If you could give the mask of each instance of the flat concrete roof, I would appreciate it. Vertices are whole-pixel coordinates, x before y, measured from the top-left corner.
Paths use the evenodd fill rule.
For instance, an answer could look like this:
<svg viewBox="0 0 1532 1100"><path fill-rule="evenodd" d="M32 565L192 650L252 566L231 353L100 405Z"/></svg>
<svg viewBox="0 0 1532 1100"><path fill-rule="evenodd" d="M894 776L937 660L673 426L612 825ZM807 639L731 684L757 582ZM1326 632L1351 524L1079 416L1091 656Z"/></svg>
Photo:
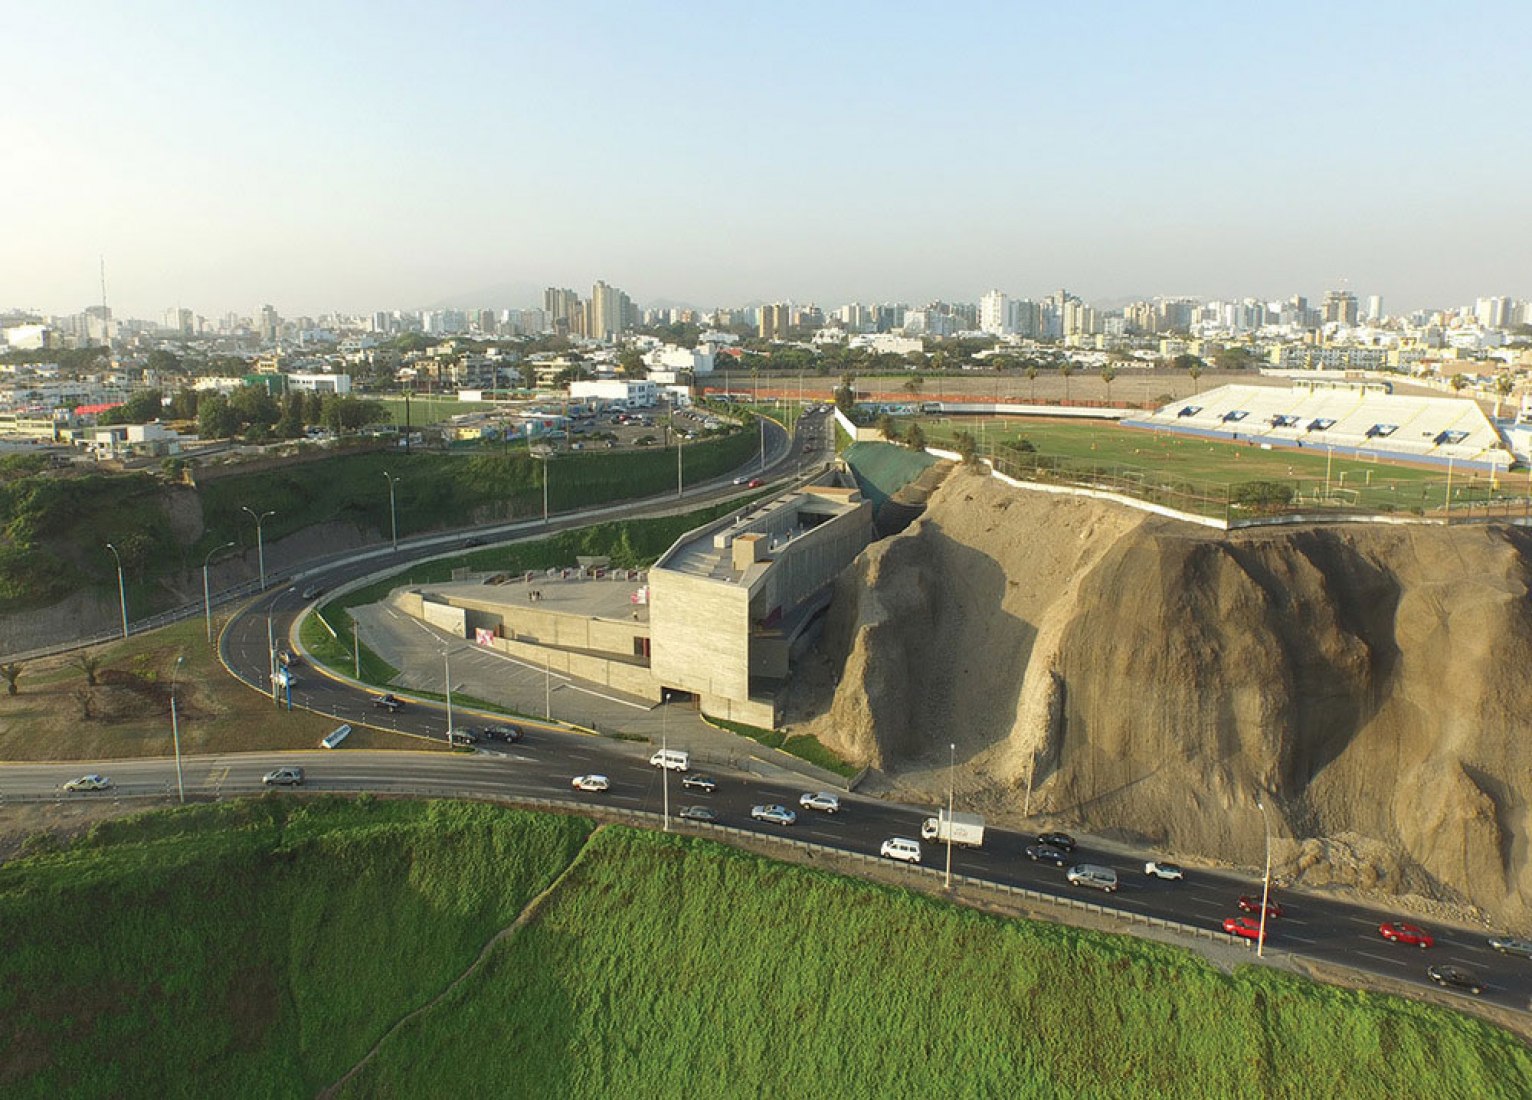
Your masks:
<svg viewBox="0 0 1532 1100"><path fill-rule="evenodd" d="M855 491L833 486L808 486L757 503L745 511L707 526L673 546L653 567L730 584L741 583L751 571L736 568L732 546L733 539L752 534L762 534L767 537L764 564L794 539L812 529L799 521L803 513L831 517L850 512L861 499Z"/></svg>
<svg viewBox="0 0 1532 1100"><path fill-rule="evenodd" d="M640 573L640 580L627 580L625 571L621 580L614 579L612 574L600 579L576 577L557 579L538 574L529 584L518 578L499 585L485 584L482 580L442 582L410 586L421 591L512 608L521 608L593 618L647 622L649 617L649 605L633 603L632 595L647 583L647 573ZM530 598L533 592L541 593L541 599L535 601Z"/></svg>

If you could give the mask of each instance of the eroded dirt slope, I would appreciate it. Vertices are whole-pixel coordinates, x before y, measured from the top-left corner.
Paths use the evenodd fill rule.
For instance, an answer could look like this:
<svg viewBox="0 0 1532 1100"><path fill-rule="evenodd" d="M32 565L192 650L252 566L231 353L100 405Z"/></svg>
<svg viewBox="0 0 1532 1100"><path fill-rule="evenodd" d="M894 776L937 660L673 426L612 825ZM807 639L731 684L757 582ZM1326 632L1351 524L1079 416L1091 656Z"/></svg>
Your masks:
<svg viewBox="0 0 1532 1100"><path fill-rule="evenodd" d="M800 701L793 719L842 753L881 768L907 787L945 792L948 742L956 743L960 778L971 804L1001 809L1029 809L1095 830L1141 839L1178 854L1252 865L1262 856L1257 792L1269 791L1284 872L1314 882L1337 882L1468 903L1503 925L1532 926L1528 785L1532 762L1525 669L1532 666L1531 535L1519 528L1345 525L1225 535L1106 503L1017 490L960 470L933 496L926 515L903 534L872 546L841 579L820 658L839 675L832 692Z"/></svg>

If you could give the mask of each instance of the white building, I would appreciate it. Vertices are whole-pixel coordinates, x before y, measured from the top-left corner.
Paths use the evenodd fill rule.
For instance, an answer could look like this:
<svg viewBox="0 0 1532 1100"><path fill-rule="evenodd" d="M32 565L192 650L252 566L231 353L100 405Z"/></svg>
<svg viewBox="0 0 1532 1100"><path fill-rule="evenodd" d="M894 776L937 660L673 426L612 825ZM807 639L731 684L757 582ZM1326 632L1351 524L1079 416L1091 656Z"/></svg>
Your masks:
<svg viewBox="0 0 1532 1100"><path fill-rule="evenodd" d="M350 374L308 373L292 373L287 376L289 389L324 394L346 395L350 393L352 380Z"/></svg>
<svg viewBox="0 0 1532 1100"><path fill-rule="evenodd" d="M847 344L850 348L865 348L874 352L903 355L913 352L923 351L923 342L920 338L903 336L887 333L863 333L852 336Z"/></svg>
<svg viewBox="0 0 1532 1100"><path fill-rule="evenodd" d="M1008 335L1015 332L1008 296L996 289L992 290L981 297L979 305L979 328L983 333L1000 336Z"/></svg>
<svg viewBox="0 0 1532 1100"><path fill-rule="evenodd" d="M49 327L42 324L23 324L3 329L4 342L12 348L20 350L43 350L47 345Z"/></svg>
<svg viewBox="0 0 1532 1100"><path fill-rule="evenodd" d="M570 398L577 400L594 400L608 403L622 401L630 407L648 407L657 403L658 387L652 380L612 379L586 381L575 381L570 384Z"/></svg>
<svg viewBox="0 0 1532 1100"><path fill-rule="evenodd" d="M711 373L714 369L715 357L713 350L704 344L692 350L672 345L666 345L651 351L643 357L645 364L652 369L674 372L689 371L698 376Z"/></svg>

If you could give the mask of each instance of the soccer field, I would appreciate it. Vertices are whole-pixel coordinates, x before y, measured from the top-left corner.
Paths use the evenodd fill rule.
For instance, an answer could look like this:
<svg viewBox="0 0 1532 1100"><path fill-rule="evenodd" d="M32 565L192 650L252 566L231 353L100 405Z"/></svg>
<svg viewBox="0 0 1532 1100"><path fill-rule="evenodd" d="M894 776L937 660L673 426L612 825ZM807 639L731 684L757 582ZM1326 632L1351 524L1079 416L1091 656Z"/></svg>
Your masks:
<svg viewBox="0 0 1532 1100"><path fill-rule="evenodd" d="M1350 448L1263 449L1254 444L1202 439L1109 423L991 417L944 417L920 421L932 445L949 446L959 430L972 435L984 456L996 455L1023 468L1053 466L1075 477L1091 475L1125 483L1160 484L1204 501L1197 511L1221 513L1230 490L1244 482L1265 481L1291 484L1297 502L1305 507L1329 507L1376 512L1433 512L1444 509L1448 496L1449 471L1380 461L1376 456L1357 457ZM1532 476L1523 471L1494 477L1482 472L1455 471L1450 475L1452 510L1484 512L1488 501L1509 514L1521 515L1532 492ZM1017 453L1006 448L1025 439L1036 453Z"/></svg>

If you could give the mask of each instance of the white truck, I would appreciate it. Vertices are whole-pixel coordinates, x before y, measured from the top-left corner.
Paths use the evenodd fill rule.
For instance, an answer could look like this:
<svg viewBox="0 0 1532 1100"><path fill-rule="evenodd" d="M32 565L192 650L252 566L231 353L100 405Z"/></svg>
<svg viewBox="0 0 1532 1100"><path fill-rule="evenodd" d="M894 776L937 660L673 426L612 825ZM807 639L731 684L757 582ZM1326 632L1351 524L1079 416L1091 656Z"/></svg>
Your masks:
<svg viewBox="0 0 1532 1100"><path fill-rule="evenodd" d="M921 835L923 840L945 843L950 839L951 843L958 846L978 848L982 846L985 824L982 815L955 811L949 815L947 810L941 809L936 817L928 817L922 822Z"/></svg>

